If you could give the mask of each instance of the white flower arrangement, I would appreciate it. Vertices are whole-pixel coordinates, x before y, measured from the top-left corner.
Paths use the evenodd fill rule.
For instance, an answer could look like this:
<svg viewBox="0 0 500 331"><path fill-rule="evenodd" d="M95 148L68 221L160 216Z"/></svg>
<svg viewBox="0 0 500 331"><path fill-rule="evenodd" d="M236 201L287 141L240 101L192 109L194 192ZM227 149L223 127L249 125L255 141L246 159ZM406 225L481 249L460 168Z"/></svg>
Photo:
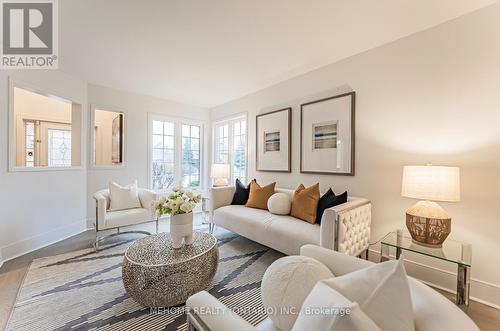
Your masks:
<svg viewBox="0 0 500 331"><path fill-rule="evenodd" d="M155 213L157 217L168 214L170 215L183 214L192 212L197 203L201 202L201 195L194 195L192 192L183 190L182 188L174 188L173 193L165 197L160 198L160 199L152 202L152 208Z"/></svg>

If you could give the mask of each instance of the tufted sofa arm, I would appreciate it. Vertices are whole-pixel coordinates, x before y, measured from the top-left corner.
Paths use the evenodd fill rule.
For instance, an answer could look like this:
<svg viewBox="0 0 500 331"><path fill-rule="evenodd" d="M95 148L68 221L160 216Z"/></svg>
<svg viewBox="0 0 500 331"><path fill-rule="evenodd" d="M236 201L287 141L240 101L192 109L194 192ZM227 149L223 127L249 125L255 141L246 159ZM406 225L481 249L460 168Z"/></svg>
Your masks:
<svg viewBox="0 0 500 331"><path fill-rule="evenodd" d="M369 244L371 220L371 203L368 199L351 197L348 202L325 210L322 219L320 233L320 246L335 250L349 255L356 256L360 255L364 250L368 249Z"/></svg>

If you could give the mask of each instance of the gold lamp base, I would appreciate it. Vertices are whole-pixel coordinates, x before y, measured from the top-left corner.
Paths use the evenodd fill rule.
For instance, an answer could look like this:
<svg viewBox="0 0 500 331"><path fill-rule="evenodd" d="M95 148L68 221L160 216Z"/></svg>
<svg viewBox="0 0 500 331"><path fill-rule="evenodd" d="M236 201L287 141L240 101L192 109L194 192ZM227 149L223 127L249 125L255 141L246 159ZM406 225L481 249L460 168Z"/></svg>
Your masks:
<svg viewBox="0 0 500 331"><path fill-rule="evenodd" d="M440 248L445 240L451 232L451 219L448 213L440 206L437 203L429 201L420 201L406 211L406 226L410 233L413 240L418 243L425 246L435 248Z"/></svg>

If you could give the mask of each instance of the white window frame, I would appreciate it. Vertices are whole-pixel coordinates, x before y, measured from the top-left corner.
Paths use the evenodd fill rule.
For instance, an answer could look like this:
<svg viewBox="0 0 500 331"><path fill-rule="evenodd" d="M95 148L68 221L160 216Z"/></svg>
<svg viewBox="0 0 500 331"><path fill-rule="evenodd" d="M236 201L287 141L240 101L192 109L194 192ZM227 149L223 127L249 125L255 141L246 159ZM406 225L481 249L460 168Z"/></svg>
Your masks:
<svg viewBox="0 0 500 331"><path fill-rule="evenodd" d="M248 115L245 111L245 113L241 113L225 118L217 120L212 123L212 155L211 159L212 165L215 161L216 145L216 128L220 125L228 124L228 162L230 166L229 186L234 184L233 172L234 152L233 148L234 146L234 135L233 133L234 123L244 120L246 121L245 161L245 177L248 182L248 151L249 141L248 134L249 130L248 125Z"/></svg>
<svg viewBox="0 0 500 331"><path fill-rule="evenodd" d="M195 125L200 127L200 187L190 189L194 192L204 192L205 186L205 173L204 169L205 145L205 138L204 134L205 130L205 122L159 114L153 113L148 113L148 187L153 190L152 171L153 158L152 149L152 123L154 120L174 123L174 183L173 187L178 187L182 181L182 124L191 125ZM164 191L157 191L157 193L167 193L172 190L166 190Z"/></svg>
<svg viewBox="0 0 500 331"><path fill-rule="evenodd" d="M86 142L84 135L85 131L84 129L86 118L84 108L85 101L76 98L67 96L63 93L44 88L28 82L10 77L9 78L9 104L8 133L9 137L8 142L8 166L9 172L36 172L59 171L64 171L85 170L85 163L84 154ZM72 103L74 107L79 107L80 115L80 127L74 126L72 122L72 128L79 129L80 133L80 146L79 157L80 163L79 165L64 167L34 167L16 166L15 142L16 128L16 116L14 106L14 88L19 88L48 97L58 99L65 102Z"/></svg>

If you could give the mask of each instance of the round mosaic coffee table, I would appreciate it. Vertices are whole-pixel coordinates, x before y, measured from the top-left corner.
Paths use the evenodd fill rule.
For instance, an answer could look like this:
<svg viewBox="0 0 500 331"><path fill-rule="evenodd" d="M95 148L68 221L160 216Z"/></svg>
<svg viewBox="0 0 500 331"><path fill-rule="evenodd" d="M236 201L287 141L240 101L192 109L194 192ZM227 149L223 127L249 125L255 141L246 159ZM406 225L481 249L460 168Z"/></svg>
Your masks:
<svg viewBox="0 0 500 331"><path fill-rule="evenodd" d="M217 269L218 261L218 249L217 240L212 234L197 232L193 232L193 244L177 249L172 248L172 241L169 233L162 233L145 237L134 242L125 253L122 269L122 277L124 286L127 292L134 300L147 307L167 307L174 306L184 303L189 296L209 287Z"/></svg>

